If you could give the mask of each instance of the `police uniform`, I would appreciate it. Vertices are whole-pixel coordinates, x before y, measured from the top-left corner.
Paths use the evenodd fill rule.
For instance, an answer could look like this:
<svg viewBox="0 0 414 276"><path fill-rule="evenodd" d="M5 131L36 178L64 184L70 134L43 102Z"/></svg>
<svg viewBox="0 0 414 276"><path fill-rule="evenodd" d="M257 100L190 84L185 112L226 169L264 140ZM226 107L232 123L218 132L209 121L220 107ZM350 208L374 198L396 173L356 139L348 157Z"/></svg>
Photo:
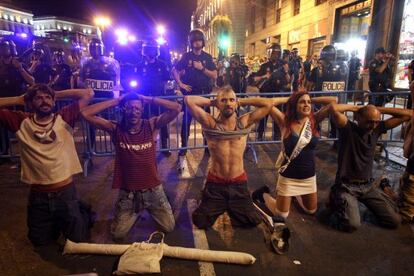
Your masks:
<svg viewBox="0 0 414 276"><path fill-rule="evenodd" d="M150 96L165 96L165 82L169 80L170 76L166 64L162 61L157 59L152 63L145 61L138 65L136 69L136 74L137 74L140 86L140 89L143 95Z"/></svg>
<svg viewBox="0 0 414 276"><path fill-rule="evenodd" d="M349 62L349 73L348 90L353 91L351 90L355 90L355 84L356 82L359 78L360 67L362 66L360 59L358 57L354 56L353 58L352 56Z"/></svg>
<svg viewBox="0 0 414 276"><path fill-rule="evenodd" d="M117 85L119 77L119 63L115 59L104 56L100 56L98 59L90 58L82 65L80 73L80 77L85 86L85 87L94 89L96 99L97 98L114 98L114 90L118 89Z"/></svg>
<svg viewBox="0 0 414 276"><path fill-rule="evenodd" d="M58 64L54 65L53 70L53 78L57 77L56 81L54 81L52 88L57 91L69 89L71 88L70 80L71 82L72 71L69 65L62 63L63 64Z"/></svg>
<svg viewBox="0 0 414 276"><path fill-rule="evenodd" d="M300 62L299 58L295 57L296 58L292 58L289 62L289 70L290 76L293 76L292 83L292 89L293 91L297 91L299 86L299 75L302 65L301 60Z"/></svg>
<svg viewBox="0 0 414 276"><path fill-rule="evenodd" d="M181 81L186 84L192 87L191 95L198 95L209 94L212 92L212 88L213 84L212 79L207 76L200 70L196 69L193 65L195 61L200 61L205 68L210 71L217 70L216 65L214 64L212 56L206 52L202 51L200 55L196 55L192 51L184 54L175 67L179 71L184 71L184 73L181 77ZM184 95L188 94L185 90L181 90Z"/></svg>
<svg viewBox="0 0 414 276"><path fill-rule="evenodd" d="M41 62L38 66L37 65L33 72L33 76L36 84L37 83L49 84L51 80L54 73L53 69L52 68L49 64Z"/></svg>
<svg viewBox="0 0 414 276"><path fill-rule="evenodd" d="M275 62L269 61L261 65L259 70L256 74L256 76L263 76L269 73L271 74L269 78L258 84L260 93L265 93L284 92L288 90L288 83L286 80L286 73L283 66L287 63L281 59L277 59ZM260 122L257 130L258 134L258 139L262 141L265 128L267 124L267 120L269 115L266 115ZM273 139L278 139L280 135L280 131L277 125L273 121Z"/></svg>
<svg viewBox="0 0 414 276"><path fill-rule="evenodd" d="M384 64L385 61L374 59L369 62L369 89L371 93L382 92L386 92L388 88L390 88L391 83L390 82L392 69L389 63L382 73L377 72L376 69ZM386 96L376 96L371 98L370 96L369 103L378 106L383 106L386 102Z"/></svg>
<svg viewBox="0 0 414 276"><path fill-rule="evenodd" d="M18 69L14 67L11 63L9 64L0 64L0 97L12 97L19 96L25 93L27 83L26 82L21 74ZM23 64L23 70L27 70Z"/></svg>
<svg viewBox="0 0 414 276"><path fill-rule="evenodd" d="M166 81L168 81L170 77L166 64L162 61L155 58L154 62L143 61L136 69L136 73L139 81L140 90L143 95L154 97L165 96L165 87ZM146 104L143 116L145 118L149 118L153 116L159 116L164 110L163 108L156 105ZM167 126L160 128L161 148L167 148L167 142L169 134Z"/></svg>
<svg viewBox="0 0 414 276"><path fill-rule="evenodd" d="M191 86L191 94L182 89L181 92L185 95L203 95L212 93L213 80L207 76L200 70L196 69L193 65L195 61L200 61L205 68L210 71L217 70L216 65L214 64L212 56L202 50L200 55L195 55L192 51L184 54L178 62L175 67L177 71L184 71L184 73L181 77L181 81L185 84ZM182 147L186 147L187 145L192 117L188 109L184 107L183 121L183 125L181 129L181 135ZM209 108L205 110L209 113ZM184 150L181 155L185 154Z"/></svg>

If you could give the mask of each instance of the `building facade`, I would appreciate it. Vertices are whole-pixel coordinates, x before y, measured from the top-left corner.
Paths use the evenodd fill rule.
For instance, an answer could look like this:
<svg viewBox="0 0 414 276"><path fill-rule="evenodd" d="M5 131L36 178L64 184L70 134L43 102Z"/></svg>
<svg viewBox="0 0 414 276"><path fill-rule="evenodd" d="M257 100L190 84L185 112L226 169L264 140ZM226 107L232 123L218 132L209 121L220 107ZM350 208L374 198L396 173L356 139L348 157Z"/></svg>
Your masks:
<svg viewBox="0 0 414 276"><path fill-rule="evenodd" d="M217 25L223 26L229 23L230 27L228 31L228 36L224 38L224 46L225 50L224 55L227 56L233 53L245 53L245 38L246 10L247 0L198 0L196 11L193 13L191 23L191 29L198 28L202 29L206 35L206 44L205 51L209 53L214 57L218 57L219 53L219 46L223 41L223 37L220 37L220 31ZM222 20L227 22L218 22Z"/></svg>
<svg viewBox="0 0 414 276"><path fill-rule="evenodd" d="M360 55L364 55L371 19L372 0L356 1L352 0L249 0L248 7L245 47L247 56L263 56L265 53L266 45L271 42L277 42L285 49L298 48L301 56L319 54L320 49L327 44L336 43L338 48L348 47L350 44L357 45Z"/></svg>
<svg viewBox="0 0 414 276"><path fill-rule="evenodd" d="M34 34L39 37L43 37L59 39L63 40L68 43L78 43L81 45L88 45L89 41L93 38L101 38L101 33L98 27L90 25L85 22L82 22L78 20L67 18L51 16L43 16L41 17L35 17L33 25L34 27Z"/></svg>
<svg viewBox="0 0 414 276"><path fill-rule="evenodd" d="M20 34L29 35L33 33L33 14L29 11L24 10L13 6L7 3L0 3L0 35L15 35Z"/></svg>

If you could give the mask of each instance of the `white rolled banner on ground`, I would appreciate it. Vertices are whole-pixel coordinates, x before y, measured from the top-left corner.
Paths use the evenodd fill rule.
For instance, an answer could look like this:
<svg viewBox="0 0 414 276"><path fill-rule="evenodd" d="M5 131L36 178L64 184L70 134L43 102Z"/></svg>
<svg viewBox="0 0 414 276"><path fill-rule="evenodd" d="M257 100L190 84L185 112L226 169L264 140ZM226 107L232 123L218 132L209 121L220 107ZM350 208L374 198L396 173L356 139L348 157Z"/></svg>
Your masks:
<svg viewBox="0 0 414 276"><path fill-rule="evenodd" d="M166 257L209 262L216 262L233 264L248 265L253 264L256 260L256 258L250 254L241 252L225 251L203 250L201 249L170 246L164 243L163 246L163 256ZM125 244L124 245L118 244L104 244L82 243L77 243L67 240L64 249L63 254L90 254L113 255L123 255L131 245ZM144 247L150 245L144 241L139 245Z"/></svg>

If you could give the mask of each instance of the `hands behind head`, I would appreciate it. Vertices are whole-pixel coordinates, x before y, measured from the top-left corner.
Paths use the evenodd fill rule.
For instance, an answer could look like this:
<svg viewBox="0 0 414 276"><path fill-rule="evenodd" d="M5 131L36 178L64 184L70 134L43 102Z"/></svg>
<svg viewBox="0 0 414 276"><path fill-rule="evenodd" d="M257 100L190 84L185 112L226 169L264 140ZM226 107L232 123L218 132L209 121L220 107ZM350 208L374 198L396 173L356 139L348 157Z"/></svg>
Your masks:
<svg viewBox="0 0 414 276"><path fill-rule="evenodd" d="M210 100L210 107L218 107L218 102L217 98Z"/></svg>

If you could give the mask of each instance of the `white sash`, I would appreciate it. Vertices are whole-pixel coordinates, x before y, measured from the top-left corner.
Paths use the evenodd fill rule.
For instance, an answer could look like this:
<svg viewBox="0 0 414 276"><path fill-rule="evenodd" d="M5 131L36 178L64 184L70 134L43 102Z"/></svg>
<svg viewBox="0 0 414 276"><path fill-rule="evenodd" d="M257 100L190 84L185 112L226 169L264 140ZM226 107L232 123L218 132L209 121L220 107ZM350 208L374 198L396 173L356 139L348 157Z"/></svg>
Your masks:
<svg viewBox="0 0 414 276"><path fill-rule="evenodd" d="M296 158L300 153L303 149L305 147L308 145L312 138L312 132L311 123L309 119L307 119L300 133L298 141L289 158L286 154L284 146L282 139L282 146L281 151L277 159L275 166L278 173L283 173L287 168L292 160ZM287 160L286 164L282 165L285 159Z"/></svg>

